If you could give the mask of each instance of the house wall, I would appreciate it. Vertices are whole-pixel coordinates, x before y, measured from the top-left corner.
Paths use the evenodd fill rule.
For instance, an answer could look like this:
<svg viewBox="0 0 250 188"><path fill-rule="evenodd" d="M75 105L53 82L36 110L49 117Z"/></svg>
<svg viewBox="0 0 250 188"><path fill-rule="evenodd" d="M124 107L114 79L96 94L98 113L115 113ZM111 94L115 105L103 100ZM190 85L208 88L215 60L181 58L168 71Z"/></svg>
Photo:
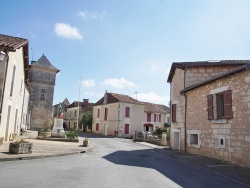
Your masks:
<svg viewBox="0 0 250 188"><path fill-rule="evenodd" d="M27 129L30 129L30 121L31 111L29 109L29 101L30 95L28 90L25 86L24 91L24 100L22 112L23 113L21 121L21 127L23 131L27 131Z"/></svg>
<svg viewBox="0 0 250 188"><path fill-rule="evenodd" d="M132 104L126 103L120 103L120 107L119 116L118 118L118 111L119 103L110 103L112 104L108 104L96 106L93 107L93 121L92 130L94 133L101 134L105 135L105 127L107 127L107 135L114 135L114 131L118 131L120 137L121 136L132 136L133 132L136 131L142 131L143 126L142 125L143 112L144 110L143 105ZM130 117L125 117L125 107L130 107ZM129 124L129 134L124 135L125 128L125 124ZM104 119L105 108L108 108L108 119L106 122ZM99 123L99 131L96 131L96 123ZM100 114L99 119L97 116L98 109L100 109ZM119 123L118 121L119 118Z"/></svg>
<svg viewBox="0 0 250 188"><path fill-rule="evenodd" d="M179 92L185 88L195 84L199 83L208 79L212 77L223 73L236 68L238 65L234 66L230 66L226 65L228 66L205 66L191 67L187 67L186 71L186 73L184 69L176 68L175 73L173 76L171 86L171 104L176 104L176 118L177 118L175 123L171 122L171 147L175 150L180 150L184 151L185 149L184 137L185 137L184 125L185 117L184 118L185 112L185 100L184 95L180 95L180 93ZM178 139L180 143L176 143ZM180 138L175 138L178 136ZM185 86L184 84L185 81Z"/></svg>
<svg viewBox="0 0 250 188"><path fill-rule="evenodd" d="M67 128L75 129L78 127L74 127L74 123L77 124L77 120L78 106L75 107L67 108L67 113L66 111L64 117L64 121L65 123ZM81 121L81 116L79 116L79 121ZM75 112L76 110L76 114Z"/></svg>
<svg viewBox="0 0 250 188"><path fill-rule="evenodd" d="M188 144L188 152L229 161L236 164L250 166L250 116L250 71L246 71L221 79L187 92L187 133L194 132L199 134L199 145ZM232 100L233 118L222 122L210 121L208 120L207 105L207 96L213 91L220 90L225 89L232 90ZM219 146L220 139L224 139L224 146Z"/></svg>
<svg viewBox="0 0 250 188"><path fill-rule="evenodd" d="M9 52L9 59L7 72L3 100L0 129L0 137L4 138L5 141L8 141L13 133L15 133L19 134L20 130L22 114L24 91L24 71L23 52L23 48L19 48L21 49L18 49L14 52ZM16 67L15 76L14 80L13 93L12 97L10 96L11 84L13 72L13 68L14 64ZM8 119L8 109L10 109L9 117ZM9 122L8 121L9 118Z"/></svg>
<svg viewBox="0 0 250 188"><path fill-rule="evenodd" d="M184 71L178 68L175 70L175 74L173 75L171 87L171 105L174 104L176 104L176 122L171 122L171 135L170 137L171 139L170 144L171 142L171 147L175 150L184 150L184 141L183 143L184 137L184 111L185 103L184 96L179 93L184 87Z"/></svg>
<svg viewBox="0 0 250 188"><path fill-rule="evenodd" d="M236 67L240 67L238 65L234 66L230 66L226 65L228 66L207 66L191 67L187 68L186 73L186 80L185 78L186 83L186 87L188 87L195 84L199 83L208 79L214 76L227 72L236 68Z"/></svg>

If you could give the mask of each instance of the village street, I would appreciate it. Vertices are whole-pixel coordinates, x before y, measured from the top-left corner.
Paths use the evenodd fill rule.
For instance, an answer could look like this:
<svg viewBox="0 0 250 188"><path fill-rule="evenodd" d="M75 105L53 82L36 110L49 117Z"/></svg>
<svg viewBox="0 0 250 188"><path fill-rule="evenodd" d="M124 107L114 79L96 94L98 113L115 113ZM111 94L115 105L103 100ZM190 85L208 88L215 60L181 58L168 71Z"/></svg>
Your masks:
<svg viewBox="0 0 250 188"><path fill-rule="evenodd" d="M93 150L86 153L66 156L40 159L0 162L0 187L38 187L125 187L141 187L145 188L150 187L201 187L243 187L245 185L212 172L177 159L169 155L167 151L156 150L146 146L133 143L124 139L114 138L106 138L93 135L88 135L89 139L95 146ZM87 136L83 134L82 136Z"/></svg>

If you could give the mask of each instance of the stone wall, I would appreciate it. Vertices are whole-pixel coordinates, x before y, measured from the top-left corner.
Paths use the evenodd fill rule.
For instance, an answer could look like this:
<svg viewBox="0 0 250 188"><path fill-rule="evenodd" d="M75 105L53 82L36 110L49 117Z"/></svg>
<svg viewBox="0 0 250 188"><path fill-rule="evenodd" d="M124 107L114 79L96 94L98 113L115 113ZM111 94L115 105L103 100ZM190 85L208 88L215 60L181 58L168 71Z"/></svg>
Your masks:
<svg viewBox="0 0 250 188"><path fill-rule="evenodd" d="M49 70L47 71L40 68L33 68L32 66L30 73L30 84L31 82L32 91L30 95L30 106L32 111L31 118L31 122L30 129L32 130L36 130L39 128L49 128L53 125L52 118L52 108L54 92L54 86L56 74L56 72L54 72L54 73ZM45 100L41 100L40 98L42 89L45 89Z"/></svg>
<svg viewBox="0 0 250 188"><path fill-rule="evenodd" d="M186 87L188 87L190 86L206 80L214 76L219 75L221 74L229 71L236 68L237 67L239 67L239 65L235 65L237 66L205 66L193 67L187 68L186 73Z"/></svg>
<svg viewBox="0 0 250 188"><path fill-rule="evenodd" d="M250 71L245 71L230 76L226 78L222 78L209 84L208 84L187 92L187 131L201 131L199 139L201 144L199 148L192 145L188 145L188 152L229 161L236 164L250 166L250 102ZM220 123L215 121L208 120L207 107L207 95L209 95L212 90L224 87L232 91L232 100L233 118ZM224 146L220 147L220 139L224 140Z"/></svg>
<svg viewBox="0 0 250 188"><path fill-rule="evenodd" d="M182 70L178 68L176 68L175 73L172 79L171 90L171 105L174 104L176 104L176 122L171 122L171 137L170 135L171 141L170 141L172 149L177 149L178 151L178 148L173 148L174 140L174 132L179 131L180 131L180 150L184 150L184 111L185 103L184 96L179 93L180 91L184 89L184 70Z"/></svg>

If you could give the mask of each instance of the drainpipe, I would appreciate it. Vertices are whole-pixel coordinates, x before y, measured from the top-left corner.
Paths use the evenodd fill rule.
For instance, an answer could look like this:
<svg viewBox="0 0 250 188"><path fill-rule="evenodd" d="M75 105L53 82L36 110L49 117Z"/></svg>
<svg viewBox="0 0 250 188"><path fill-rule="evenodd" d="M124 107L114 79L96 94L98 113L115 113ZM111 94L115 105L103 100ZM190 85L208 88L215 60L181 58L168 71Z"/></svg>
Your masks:
<svg viewBox="0 0 250 188"><path fill-rule="evenodd" d="M5 85L6 81L7 73L9 60L8 51L6 50L4 51L7 58L6 59L6 63L4 75L4 79L2 89L1 103L0 110L0 125L1 123L2 112L3 102L5 89Z"/></svg>
<svg viewBox="0 0 250 188"><path fill-rule="evenodd" d="M169 103L170 107L170 125L169 132L170 130L169 137L169 149L172 150L171 143L171 139L172 125L172 97L171 99L172 95L172 83L170 83L170 105Z"/></svg>
<svg viewBox="0 0 250 188"><path fill-rule="evenodd" d="M184 95L185 106L184 110L185 111L184 113L184 137L185 153L187 153L187 129L186 125L187 113L187 97L185 92ZM184 89L186 89L186 73L187 67L185 67L184 74Z"/></svg>

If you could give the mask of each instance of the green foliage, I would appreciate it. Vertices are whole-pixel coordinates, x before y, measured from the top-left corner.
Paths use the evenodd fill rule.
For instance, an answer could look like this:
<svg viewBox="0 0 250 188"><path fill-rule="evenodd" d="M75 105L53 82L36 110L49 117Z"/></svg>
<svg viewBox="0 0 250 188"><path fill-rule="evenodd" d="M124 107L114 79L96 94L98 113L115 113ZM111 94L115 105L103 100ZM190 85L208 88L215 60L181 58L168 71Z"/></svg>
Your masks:
<svg viewBox="0 0 250 188"><path fill-rule="evenodd" d="M71 139L75 139L77 136L77 135L76 131L75 131L71 130L73 131L68 131L65 133L67 138Z"/></svg>
<svg viewBox="0 0 250 188"><path fill-rule="evenodd" d="M164 123L164 127L168 128L169 126L170 128L170 124L166 123Z"/></svg>
<svg viewBox="0 0 250 188"><path fill-rule="evenodd" d="M45 137L48 135L46 134L50 131L46 128L42 128L38 129L38 136Z"/></svg>
<svg viewBox="0 0 250 188"><path fill-rule="evenodd" d="M85 130L86 130L87 126L89 126L92 130L92 112L85 112L82 117L81 122L82 123Z"/></svg>
<svg viewBox="0 0 250 188"><path fill-rule="evenodd" d="M163 132L168 132L167 128L165 127L159 127L161 128L157 128L154 132L154 134L158 135L162 135Z"/></svg>

